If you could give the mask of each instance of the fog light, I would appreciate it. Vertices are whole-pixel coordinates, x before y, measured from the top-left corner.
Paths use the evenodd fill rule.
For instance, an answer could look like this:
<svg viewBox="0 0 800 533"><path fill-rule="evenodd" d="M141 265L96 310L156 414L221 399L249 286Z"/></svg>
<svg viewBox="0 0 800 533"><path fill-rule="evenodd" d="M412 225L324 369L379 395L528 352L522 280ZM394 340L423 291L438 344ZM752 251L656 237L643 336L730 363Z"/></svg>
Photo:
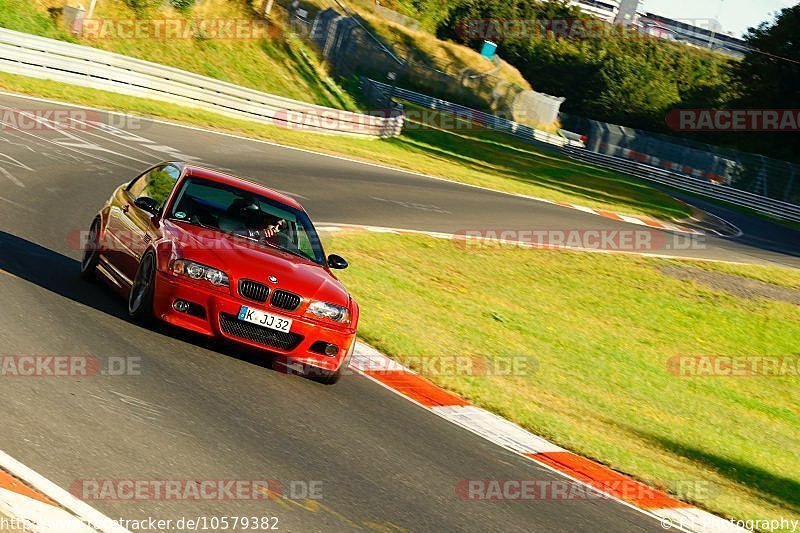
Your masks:
<svg viewBox="0 0 800 533"><path fill-rule="evenodd" d="M330 357L338 356L339 350L339 346L323 341L316 341L310 346L309 351Z"/></svg>
<svg viewBox="0 0 800 533"><path fill-rule="evenodd" d="M177 311L182 313L186 313L188 312L190 308L190 304L188 302L181 300L176 300L173 304L173 308Z"/></svg>
<svg viewBox="0 0 800 533"><path fill-rule="evenodd" d="M332 344L328 344L325 348L325 355L332 357L337 355L339 350L338 346Z"/></svg>

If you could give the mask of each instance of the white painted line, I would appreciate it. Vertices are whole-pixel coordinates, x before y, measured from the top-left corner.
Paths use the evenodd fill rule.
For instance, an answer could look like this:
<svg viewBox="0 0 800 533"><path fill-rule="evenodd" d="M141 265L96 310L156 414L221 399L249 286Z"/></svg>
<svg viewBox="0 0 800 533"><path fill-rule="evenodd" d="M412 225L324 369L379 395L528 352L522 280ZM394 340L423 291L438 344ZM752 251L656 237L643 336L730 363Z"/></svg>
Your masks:
<svg viewBox="0 0 800 533"><path fill-rule="evenodd" d="M14 176L6 169L1 166L0 167L0 173L1 173L8 179L13 183L19 187L20 187L24 188L25 186L21 181Z"/></svg>
<svg viewBox="0 0 800 533"><path fill-rule="evenodd" d="M412 372L399 363L381 353L369 346L359 341L357 345L350 363L350 366L360 371L403 371Z"/></svg>
<svg viewBox="0 0 800 533"><path fill-rule="evenodd" d="M471 406L456 406L432 407L431 410L450 421L466 428L494 443L522 454L531 453L565 452L568 451L542 438L507 420L481 408L469 405Z"/></svg>
<svg viewBox="0 0 800 533"><path fill-rule="evenodd" d="M73 515L60 508L5 489L0 488L0 516L4 515L8 517L22 521L25 526L18 528L27 531L34 531L40 533L96 533L96 530L89 527Z"/></svg>
<svg viewBox="0 0 800 533"><path fill-rule="evenodd" d="M131 533L106 516L73 495L0 450L0 467L52 500L62 507L75 515L78 519L104 533Z"/></svg>
<svg viewBox="0 0 800 533"><path fill-rule="evenodd" d="M396 234L400 233L397 230L389 228L385 228L372 226L365 226L365 229L370 232L377 233L381 233Z"/></svg>
<svg viewBox="0 0 800 533"><path fill-rule="evenodd" d="M37 213L37 211L20 203L14 201L1 196L0 197L0 201L2 201L19 208L28 211L28 212Z"/></svg>
<svg viewBox="0 0 800 533"><path fill-rule="evenodd" d="M634 224L641 225L646 225L646 223L640 219L635 217L621 214L616 215L623 219L623 221Z"/></svg>
<svg viewBox="0 0 800 533"><path fill-rule="evenodd" d="M595 215L599 215L594 209L578 205L572 204L570 204L572 209Z"/></svg>
<svg viewBox="0 0 800 533"><path fill-rule="evenodd" d="M521 248L530 249L558 250L589 253L597 253L615 255L628 255L640 257L655 258L737 265L752 265L758 263L749 263L745 262L698 257L620 250L610 250L557 245L550 245L540 246L534 243L530 243L500 239L492 239L480 237L431 232L401 228L382 228L390 231L383 232L389 233L430 236L443 239L474 240L478 242L490 242L507 245L517 246ZM358 230L368 231L368 227L375 228L374 226L367 226L351 224L340 224L328 222L317 222L317 231L335 231Z"/></svg>

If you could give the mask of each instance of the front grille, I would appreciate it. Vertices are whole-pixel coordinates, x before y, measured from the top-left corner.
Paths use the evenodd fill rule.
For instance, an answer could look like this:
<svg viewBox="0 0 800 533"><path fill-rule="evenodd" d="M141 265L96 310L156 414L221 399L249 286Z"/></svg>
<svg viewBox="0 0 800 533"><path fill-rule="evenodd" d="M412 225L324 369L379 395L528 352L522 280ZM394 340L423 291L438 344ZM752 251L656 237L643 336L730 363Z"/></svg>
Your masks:
<svg viewBox="0 0 800 533"><path fill-rule="evenodd" d="M279 349L285 351L290 351L296 348L303 339L303 336L291 332L285 333L265 328L239 320L233 315L222 313L220 315L220 325L223 332L228 335L239 338L262 345Z"/></svg>
<svg viewBox="0 0 800 533"><path fill-rule="evenodd" d="M300 305L301 301L301 297L295 294L281 290L274 290L270 305L289 311L295 311Z"/></svg>
<svg viewBox="0 0 800 533"><path fill-rule="evenodd" d="M254 281L243 279L239 281L239 293L244 297L248 299L262 303L266 302L268 298L270 290L268 286Z"/></svg>

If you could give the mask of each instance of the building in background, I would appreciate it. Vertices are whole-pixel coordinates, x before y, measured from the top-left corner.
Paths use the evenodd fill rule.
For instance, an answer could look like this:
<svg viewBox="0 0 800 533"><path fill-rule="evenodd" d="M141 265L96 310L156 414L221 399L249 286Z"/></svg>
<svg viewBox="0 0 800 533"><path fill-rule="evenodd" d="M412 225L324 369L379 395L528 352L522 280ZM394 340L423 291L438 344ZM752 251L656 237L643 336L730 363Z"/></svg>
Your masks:
<svg viewBox="0 0 800 533"><path fill-rule="evenodd" d="M616 18L619 8L619 2L614 0L599 1L593 0L571 0L571 3L580 7L585 12L613 24Z"/></svg>
<svg viewBox="0 0 800 533"><path fill-rule="evenodd" d="M714 19L673 19L652 13L638 11L639 0L570 0L572 4L578 6L586 13L611 23L638 28L643 32L658 38L682 42L688 45L712 49L741 59L749 49L745 41L725 32L719 22Z"/></svg>
<svg viewBox="0 0 800 533"><path fill-rule="evenodd" d="M636 24L637 15L637 11L639 4L639 0L620 0L618 3L618 7L614 22L619 25L626 26L632 26Z"/></svg>
<svg viewBox="0 0 800 533"><path fill-rule="evenodd" d="M646 13L639 16L639 24L646 32L648 27L657 27L668 31L673 35L669 38L695 46L707 48L740 58L750 49L745 41L723 32L722 27L715 19L683 20L677 20L650 13Z"/></svg>

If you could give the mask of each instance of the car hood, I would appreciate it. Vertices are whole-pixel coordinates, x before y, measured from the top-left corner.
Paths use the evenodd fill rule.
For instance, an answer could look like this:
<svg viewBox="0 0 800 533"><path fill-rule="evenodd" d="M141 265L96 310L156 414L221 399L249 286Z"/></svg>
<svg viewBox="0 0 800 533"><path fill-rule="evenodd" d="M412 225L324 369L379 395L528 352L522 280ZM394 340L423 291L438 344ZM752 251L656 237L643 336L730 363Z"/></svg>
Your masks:
<svg viewBox="0 0 800 533"><path fill-rule="evenodd" d="M165 230L182 257L222 270L229 276L232 286L236 285L239 279L248 279L266 284L272 289L280 288L298 294L304 298L325 301L349 307L350 297L343 285L324 267L289 253L245 239L214 230L175 221L164 221ZM272 275L279 281L274 284L267 279Z"/></svg>

